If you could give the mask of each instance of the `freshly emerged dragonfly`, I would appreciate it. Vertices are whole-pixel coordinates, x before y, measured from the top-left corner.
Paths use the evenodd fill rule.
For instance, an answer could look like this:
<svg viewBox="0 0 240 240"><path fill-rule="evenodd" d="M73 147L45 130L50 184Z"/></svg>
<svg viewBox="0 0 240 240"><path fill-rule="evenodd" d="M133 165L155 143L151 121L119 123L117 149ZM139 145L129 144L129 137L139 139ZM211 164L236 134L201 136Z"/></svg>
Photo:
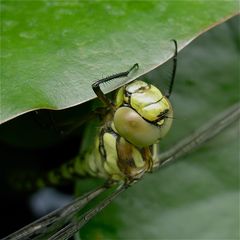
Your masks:
<svg viewBox="0 0 240 240"><path fill-rule="evenodd" d="M122 183L121 187L115 192L117 194L130 185L141 178L147 172L151 172L157 161L158 150L157 143L167 134L171 127L173 118L173 110L169 99L172 92L176 72L177 62L177 41L173 40L175 48L173 59L173 66L171 78L168 91L164 94L156 87L141 80L137 80L127 84L118 90L114 102L109 99L101 90L100 85L114 79L128 76L130 72L138 69L138 63L134 64L128 71L115 74L97 81L91 85L99 100L106 106L100 111L96 111L102 120L102 124L96 137L95 143L91 151L87 153L84 157L80 156L73 161L63 165L60 169L52 171L43 178L39 178L33 185L39 187L47 185L55 185L62 182L63 178L69 179L73 176L85 176L100 177L107 180L106 184L98 189L77 200L63 209L50 214L42 219L7 237L5 239L66 239L76 232L77 229L71 229L67 235L61 238L59 233L55 233L52 237L49 237L50 228L56 230L57 226L61 228L69 228L71 224L64 227L66 219L70 218L91 199L95 197L107 188L117 183Z"/></svg>

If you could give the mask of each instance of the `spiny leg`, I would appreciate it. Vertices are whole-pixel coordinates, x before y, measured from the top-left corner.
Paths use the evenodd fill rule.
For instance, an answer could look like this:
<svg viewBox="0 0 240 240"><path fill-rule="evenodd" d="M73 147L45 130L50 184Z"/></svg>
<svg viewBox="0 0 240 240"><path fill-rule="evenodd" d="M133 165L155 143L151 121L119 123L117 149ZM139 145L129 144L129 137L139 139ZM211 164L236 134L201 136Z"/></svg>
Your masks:
<svg viewBox="0 0 240 240"><path fill-rule="evenodd" d="M110 99L109 100L105 94L104 94L100 88L100 84L105 83L109 81L114 79L123 77L127 77L128 75L133 69L138 68L138 64L136 63L127 71L115 74L112 75L105 78L99 80L92 84L92 88L93 90L101 101L108 107L111 108L113 107L113 104Z"/></svg>
<svg viewBox="0 0 240 240"><path fill-rule="evenodd" d="M170 96L172 92L173 87L176 73L177 65L177 58L178 48L177 41L174 39L171 40L173 41L175 46L175 50L173 58L173 65L172 74L169 86L169 88L166 94L164 95L168 98L170 98Z"/></svg>

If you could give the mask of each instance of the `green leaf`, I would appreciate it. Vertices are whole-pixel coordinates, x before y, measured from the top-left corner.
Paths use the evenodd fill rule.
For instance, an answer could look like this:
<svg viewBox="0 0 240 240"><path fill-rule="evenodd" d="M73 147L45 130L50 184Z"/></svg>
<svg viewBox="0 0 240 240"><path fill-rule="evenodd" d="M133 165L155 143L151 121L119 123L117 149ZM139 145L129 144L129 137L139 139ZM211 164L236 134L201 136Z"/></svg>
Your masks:
<svg viewBox="0 0 240 240"><path fill-rule="evenodd" d="M194 239L239 239L239 142L239 121L231 127L203 146L197 151L185 157L168 167L146 177L123 194L95 218L88 223L80 232L81 239ZM238 16L206 33L191 44L179 54L179 65L173 94L171 98L175 112L175 119L172 131L161 144L162 149L170 148L174 142L189 134L195 129L203 124L225 108L240 100L239 91L239 55L240 51L239 44L240 37L239 24L240 18ZM148 76L162 88L167 76L165 65Z"/></svg>
<svg viewBox="0 0 240 240"><path fill-rule="evenodd" d="M199 0L191 1L122 1L107 2L95 1L1 1L1 82L1 123L31 110L43 108L52 109L61 109L76 105L89 100L95 97L90 85L96 80L113 73L124 71L137 62L141 65L139 71L128 78L130 80L155 68L170 58L173 52L173 46L169 39L177 39L181 49L201 33L237 13L238 5L237 1L203 1ZM126 81L125 79L105 87L105 91L110 91Z"/></svg>

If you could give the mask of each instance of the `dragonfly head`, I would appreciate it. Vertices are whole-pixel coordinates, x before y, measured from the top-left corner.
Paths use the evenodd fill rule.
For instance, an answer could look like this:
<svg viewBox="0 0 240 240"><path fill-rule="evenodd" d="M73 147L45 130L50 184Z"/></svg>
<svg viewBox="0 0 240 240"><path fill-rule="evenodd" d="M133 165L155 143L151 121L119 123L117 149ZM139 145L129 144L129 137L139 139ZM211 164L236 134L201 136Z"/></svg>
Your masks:
<svg viewBox="0 0 240 240"><path fill-rule="evenodd" d="M163 95L159 89L154 86L138 80L127 85L121 88L118 92L116 98L116 105L117 109L114 115L114 125L119 134L133 144L139 147L144 147L152 145L165 136L170 129L172 124L173 112L171 104L168 99L168 98Z"/></svg>

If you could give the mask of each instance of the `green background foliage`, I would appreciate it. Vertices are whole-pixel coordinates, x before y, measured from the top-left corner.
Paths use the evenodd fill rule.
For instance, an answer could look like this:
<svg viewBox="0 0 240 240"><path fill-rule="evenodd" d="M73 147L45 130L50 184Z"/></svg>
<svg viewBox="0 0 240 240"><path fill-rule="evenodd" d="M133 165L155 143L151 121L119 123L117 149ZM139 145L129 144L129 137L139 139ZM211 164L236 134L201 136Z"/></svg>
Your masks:
<svg viewBox="0 0 240 240"><path fill-rule="evenodd" d="M139 2L127 1L120 2L36 1L1 1L2 22L1 41L1 121L6 121L31 110L41 108L58 109L67 108L87 101L95 97L90 84L100 78L127 69L135 62L140 63L140 69L127 79L129 81L153 69L167 61L173 55L173 45L170 39L177 39L180 50L203 32L235 14L239 9L237 1L143 1ZM124 193L112 204L84 227L80 234L82 239L237 239L239 222L237 213L239 209L238 158L239 135L236 124L215 139L181 160L157 173L145 177L141 182ZM163 151L227 107L239 100L239 72L238 68L239 54L239 16L206 33L180 52L176 83L171 99L175 113L174 127L161 145ZM37 125L28 123L28 116L19 121L25 122L24 129L20 124L21 133L14 131L10 133L5 129L5 134L8 143L15 139L15 144L25 144L24 136L28 135L31 142L38 141L39 137L30 129ZM171 62L142 77L162 89L166 89L170 75ZM78 192L91 188L98 180L78 182ZM110 91L125 83L125 79L104 86L104 91ZM25 155L15 156L13 151L7 155L20 161ZM31 155L32 163L42 157ZM50 134L44 142L52 138ZM80 113L85 114L85 110Z"/></svg>
<svg viewBox="0 0 240 240"><path fill-rule="evenodd" d="M79 104L95 97L90 85L96 80L112 73L124 71L137 61L141 66L137 74L131 76L129 80L149 71L155 68L167 60L172 54L173 48L170 39L177 39L181 48L198 35L218 22L222 21L237 12L237 1L203 1L198 0L194 1L121 1L108 2L94 1L1 1L2 28L1 35L1 72L1 123L31 110L40 108L57 109L65 108ZM105 88L106 91L112 90L124 82L121 81Z"/></svg>

